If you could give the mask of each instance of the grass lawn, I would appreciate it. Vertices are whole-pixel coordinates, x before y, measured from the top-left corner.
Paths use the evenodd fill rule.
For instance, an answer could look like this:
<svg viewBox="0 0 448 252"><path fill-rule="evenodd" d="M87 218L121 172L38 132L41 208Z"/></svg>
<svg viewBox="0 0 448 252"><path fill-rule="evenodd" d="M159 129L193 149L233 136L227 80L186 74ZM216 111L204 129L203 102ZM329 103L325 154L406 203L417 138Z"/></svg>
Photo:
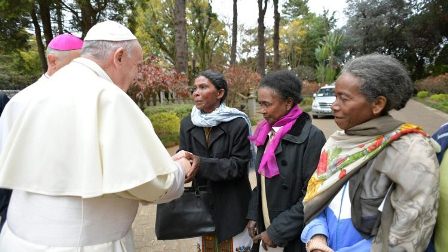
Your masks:
<svg viewBox="0 0 448 252"><path fill-rule="evenodd" d="M436 101L430 99L429 97L423 98L414 97L415 100L420 102L426 105L441 111L448 114L448 100Z"/></svg>

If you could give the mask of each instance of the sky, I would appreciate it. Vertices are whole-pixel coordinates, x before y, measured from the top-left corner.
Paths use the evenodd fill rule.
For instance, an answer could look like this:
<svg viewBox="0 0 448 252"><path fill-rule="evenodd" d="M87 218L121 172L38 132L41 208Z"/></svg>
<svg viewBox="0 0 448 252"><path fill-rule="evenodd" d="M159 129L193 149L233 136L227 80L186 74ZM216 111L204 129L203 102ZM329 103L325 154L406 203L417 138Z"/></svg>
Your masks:
<svg viewBox="0 0 448 252"><path fill-rule="evenodd" d="M330 13L335 10L335 16L337 19L336 27L341 27L345 24L346 18L343 13L343 9L345 8L346 4L345 0L309 0L308 4L310 11L319 14L323 13L324 8L330 10ZM244 24L245 28L253 27L257 26L258 8L257 0L238 0L238 24ZM219 18L226 23L231 24L233 12L233 0L212 0L212 7L214 12L218 14ZM265 24L268 28L273 26L273 8L272 1L269 1L268 7L265 18ZM281 14L281 4L279 4L280 11Z"/></svg>

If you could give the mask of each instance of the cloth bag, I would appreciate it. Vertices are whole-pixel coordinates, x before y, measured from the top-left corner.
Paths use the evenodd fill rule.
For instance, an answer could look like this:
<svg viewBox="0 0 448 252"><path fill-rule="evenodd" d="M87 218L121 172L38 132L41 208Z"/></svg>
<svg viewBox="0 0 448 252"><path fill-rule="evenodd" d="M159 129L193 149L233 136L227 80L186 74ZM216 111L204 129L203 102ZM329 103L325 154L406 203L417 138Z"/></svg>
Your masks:
<svg viewBox="0 0 448 252"><path fill-rule="evenodd" d="M157 205L155 232L158 240L167 240L189 238L196 237L216 232L212 216L208 208L209 202L211 195L207 192L206 187L191 186L193 187L185 187L184 194L179 198L167 203Z"/></svg>

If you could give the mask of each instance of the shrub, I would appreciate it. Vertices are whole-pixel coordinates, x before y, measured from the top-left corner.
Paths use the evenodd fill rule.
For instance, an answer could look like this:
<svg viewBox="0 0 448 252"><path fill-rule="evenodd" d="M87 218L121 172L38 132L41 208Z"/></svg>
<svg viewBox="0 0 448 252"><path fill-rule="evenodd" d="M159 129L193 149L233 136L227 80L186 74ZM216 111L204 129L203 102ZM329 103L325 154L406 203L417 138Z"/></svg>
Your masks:
<svg viewBox="0 0 448 252"><path fill-rule="evenodd" d="M192 109L193 104L171 104L167 105L149 106L144 109L144 113L150 118L151 118L151 116L158 113L167 112L171 112L175 113L178 118L181 119L190 114Z"/></svg>
<svg viewBox="0 0 448 252"><path fill-rule="evenodd" d="M242 66L233 66L224 71L224 75L226 80L228 84L228 95L226 99L226 104L231 107L240 108L240 105L246 103L245 99L242 99L241 95L246 97L249 96L251 90L255 90L258 85L260 81L261 77L258 73L249 68Z"/></svg>
<svg viewBox="0 0 448 252"><path fill-rule="evenodd" d="M421 80L416 81L415 86L418 92L419 91L427 91L431 93L448 93L448 73L447 73L434 77L431 76Z"/></svg>
<svg viewBox="0 0 448 252"><path fill-rule="evenodd" d="M427 91L420 91L417 93L417 97L422 99L427 97L429 96L429 92Z"/></svg>
<svg viewBox="0 0 448 252"><path fill-rule="evenodd" d="M169 93L173 99L189 97L188 86L188 80L186 75L182 73L177 73L175 69L166 67L162 64L158 58L154 56L150 56L144 60L144 62L140 65L136 80L130 87L127 94L143 109L145 106L150 104L150 99L155 104L155 98L159 95L161 91Z"/></svg>
<svg viewBox="0 0 448 252"><path fill-rule="evenodd" d="M158 136L161 140L165 147L170 147L179 144L179 136L180 120L178 116L173 112L161 112L159 113L155 113L148 116L152 123L155 131Z"/></svg>
<svg viewBox="0 0 448 252"><path fill-rule="evenodd" d="M314 81L310 81L304 80L302 83L302 95L305 96L311 96L318 91L320 86L319 85L318 83Z"/></svg>
<svg viewBox="0 0 448 252"><path fill-rule="evenodd" d="M435 95L431 95L429 99L432 101L437 102L446 102L448 99L448 94L433 94Z"/></svg>
<svg viewBox="0 0 448 252"><path fill-rule="evenodd" d="M306 66L304 65L300 65L294 70L298 76L301 80L316 81L316 71L314 67Z"/></svg>
<svg viewBox="0 0 448 252"><path fill-rule="evenodd" d="M304 96L302 101L299 105L300 107L303 111L307 112L311 111L312 101L313 103L313 97L309 96Z"/></svg>

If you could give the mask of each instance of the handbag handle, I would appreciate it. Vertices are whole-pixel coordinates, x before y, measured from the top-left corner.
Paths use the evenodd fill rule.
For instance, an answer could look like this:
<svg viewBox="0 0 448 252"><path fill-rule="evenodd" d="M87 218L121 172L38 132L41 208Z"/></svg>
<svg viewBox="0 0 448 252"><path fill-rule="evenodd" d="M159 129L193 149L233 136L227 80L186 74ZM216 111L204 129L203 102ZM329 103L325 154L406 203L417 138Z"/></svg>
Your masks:
<svg viewBox="0 0 448 252"><path fill-rule="evenodd" d="M184 187L184 191L194 191L196 196L199 197L200 197L200 191L207 191L208 186L206 185L200 185L202 186L197 185L196 180L197 179L193 179L192 182L192 186L186 187Z"/></svg>

